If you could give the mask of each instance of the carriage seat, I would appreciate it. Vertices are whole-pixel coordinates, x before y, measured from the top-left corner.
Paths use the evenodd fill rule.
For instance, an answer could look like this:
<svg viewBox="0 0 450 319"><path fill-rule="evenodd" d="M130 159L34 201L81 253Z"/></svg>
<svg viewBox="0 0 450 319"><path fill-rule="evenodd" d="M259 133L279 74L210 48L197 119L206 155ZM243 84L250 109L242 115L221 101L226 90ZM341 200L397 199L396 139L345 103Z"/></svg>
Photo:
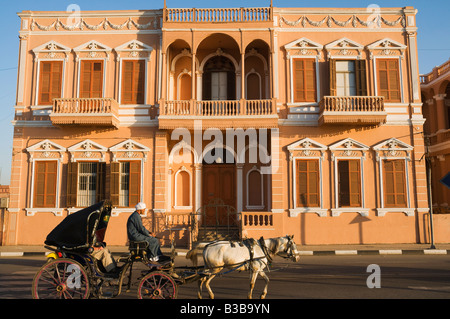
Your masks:
<svg viewBox="0 0 450 319"><path fill-rule="evenodd" d="M129 250L132 256L138 256L142 258L146 258L147 256L147 250L149 245L147 241L130 241L129 244Z"/></svg>

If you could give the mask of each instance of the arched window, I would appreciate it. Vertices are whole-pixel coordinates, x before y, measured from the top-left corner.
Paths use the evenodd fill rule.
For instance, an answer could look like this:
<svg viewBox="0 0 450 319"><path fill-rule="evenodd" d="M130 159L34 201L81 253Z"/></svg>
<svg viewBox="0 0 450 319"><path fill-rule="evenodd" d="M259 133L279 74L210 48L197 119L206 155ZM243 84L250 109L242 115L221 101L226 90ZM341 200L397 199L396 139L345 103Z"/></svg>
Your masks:
<svg viewBox="0 0 450 319"><path fill-rule="evenodd" d="M175 174L175 209L183 209L191 207L191 177L189 172L183 167Z"/></svg>
<svg viewBox="0 0 450 319"><path fill-rule="evenodd" d="M254 166L247 174L247 209L264 209L264 193L263 176L260 171Z"/></svg>

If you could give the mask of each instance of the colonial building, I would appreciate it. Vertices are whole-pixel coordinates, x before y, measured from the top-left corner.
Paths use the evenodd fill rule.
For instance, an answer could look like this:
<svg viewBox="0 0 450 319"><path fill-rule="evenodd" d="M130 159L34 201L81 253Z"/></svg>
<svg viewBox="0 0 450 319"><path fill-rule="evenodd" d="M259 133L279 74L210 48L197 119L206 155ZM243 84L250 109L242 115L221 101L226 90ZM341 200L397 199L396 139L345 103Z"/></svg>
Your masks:
<svg viewBox="0 0 450 319"><path fill-rule="evenodd" d="M450 60L435 68L431 72L420 77L421 82L422 98L424 103L423 112L426 121L424 129L428 151L431 179L432 201L434 212L447 214L450 213L450 189L440 181L450 173ZM449 215L436 217L443 219Z"/></svg>
<svg viewBox="0 0 450 319"><path fill-rule="evenodd" d="M252 237L273 237L292 233L299 244L396 243L424 243L429 241L427 185L425 169L422 108L418 68L416 10L410 7L382 9L374 15L365 9L274 8L175 9L164 6L162 10L82 12L79 16L64 12L21 12L19 67L15 118L7 244L42 244L49 231L67 215L103 199L110 199L114 206L107 237L108 245L126 244L126 221L137 202L144 201L148 208L144 223L162 239L173 237L179 247L212 235ZM435 236L437 241L449 241L448 231Z"/></svg>

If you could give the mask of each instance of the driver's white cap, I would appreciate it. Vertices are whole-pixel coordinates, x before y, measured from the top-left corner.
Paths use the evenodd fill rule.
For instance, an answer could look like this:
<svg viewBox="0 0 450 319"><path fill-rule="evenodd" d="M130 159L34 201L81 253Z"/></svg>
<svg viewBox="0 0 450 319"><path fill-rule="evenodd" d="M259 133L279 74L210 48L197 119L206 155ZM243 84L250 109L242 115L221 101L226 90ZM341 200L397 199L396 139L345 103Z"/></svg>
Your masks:
<svg viewBox="0 0 450 319"><path fill-rule="evenodd" d="M138 203L135 207L136 209L137 210L141 210L146 209L146 204L143 202Z"/></svg>

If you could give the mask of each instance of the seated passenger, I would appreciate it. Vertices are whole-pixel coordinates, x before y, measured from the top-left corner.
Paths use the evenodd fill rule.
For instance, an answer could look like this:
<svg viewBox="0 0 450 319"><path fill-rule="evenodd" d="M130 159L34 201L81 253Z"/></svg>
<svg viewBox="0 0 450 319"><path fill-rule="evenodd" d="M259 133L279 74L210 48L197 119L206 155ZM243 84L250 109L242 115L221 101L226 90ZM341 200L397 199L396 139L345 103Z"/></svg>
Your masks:
<svg viewBox="0 0 450 319"><path fill-rule="evenodd" d="M149 260L152 261L164 261L170 259L169 257L163 255L160 249L160 243L158 239L154 237L153 233L149 232L143 225L141 215L145 213L146 207L145 203L141 202L136 205L136 210L132 213L128 219L127 224L127 233L129 241L146 241L148 244L148 252L150 257Z"/></svg>
<svg viewBox="0 0 450 319"><path fill-rule="evenodd" d="M102 243L98 242L97 241L94 245L94 250L91 254L91 256L98 260L102 263L102 265L108 273L116 273L119 269L116 264L116 263L111 253Z"/></svg>

